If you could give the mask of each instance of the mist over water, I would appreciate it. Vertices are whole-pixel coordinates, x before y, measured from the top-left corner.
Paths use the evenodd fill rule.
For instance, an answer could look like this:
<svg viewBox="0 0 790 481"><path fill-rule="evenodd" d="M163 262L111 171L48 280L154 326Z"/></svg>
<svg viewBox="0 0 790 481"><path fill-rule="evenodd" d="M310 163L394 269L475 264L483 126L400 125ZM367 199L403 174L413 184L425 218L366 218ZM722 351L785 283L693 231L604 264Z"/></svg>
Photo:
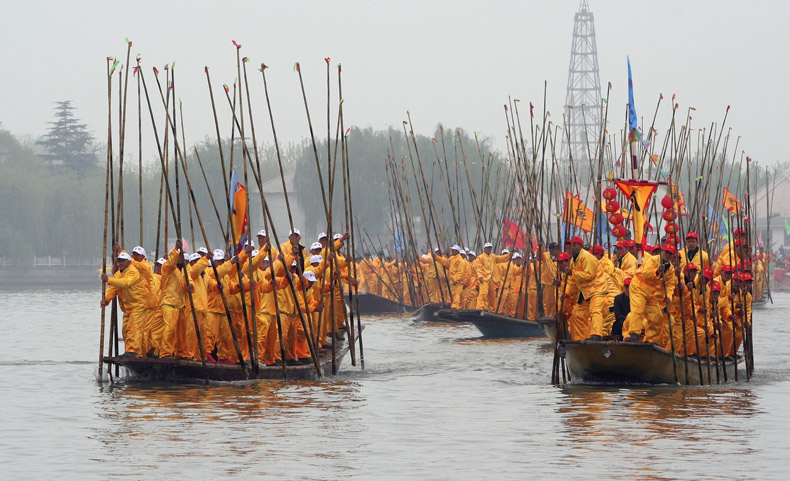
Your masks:
<svg viewBox="0 0 790 481"><path fill-rule="evenodd" d="M347 356L340 376L324 382L252 382L215 385L131 384L96 384L99 328L98 290L41 290L2 291L0 304L4 312L0 354L0 462L2 479L141 479L225 478L248 479L253 476L295 479L521 479L540 476L568 479L623 478L689 479L784 479L789 452L786 433L790 427L790 356L782 341L790 332L786 320L790 311L790 295L774 294L775 305L755 313L755 376L751 382L708 387L555 387L548 385L552 351L546 340L482 340L473 326L416 323L397 317L364 319L365 371L351 365Z"/></svg>

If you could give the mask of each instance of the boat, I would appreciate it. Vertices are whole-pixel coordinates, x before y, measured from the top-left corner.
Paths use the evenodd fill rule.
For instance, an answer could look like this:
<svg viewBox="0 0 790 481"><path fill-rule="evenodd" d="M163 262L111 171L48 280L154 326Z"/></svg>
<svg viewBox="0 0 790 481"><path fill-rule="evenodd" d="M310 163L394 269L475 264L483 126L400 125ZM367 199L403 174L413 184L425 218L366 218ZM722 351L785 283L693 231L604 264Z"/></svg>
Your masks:
<svg viewBox="0 0 790 481"><path fill-rule="evenodd" d="M359 311L360 315L368 315L395 314L413 312L417 309L416 307L370 293L359 293L357 297L359 302ZM348 305L351 301L351 297L346 293L346 301ZM353 310L357 309L356 301L354 301Z"/></svg>
<svg viewBox="0 0 790 481"><path fill-rule="evenodd" d="M556 319L553 317L538 317L537 322L541 327L546 336L547 336L552 344L556 342Z"/></svg>
<svg viewBox="0 0 790 481"><path fill-rule="evenodd" d="M420 307L413 315L414 321L425 322L459 322L453 317L441 317L438 315L440 310L449 310L450 305L447 303L429 303Z"/></svg>
<svg viewBox="0 0 790 481"><path fill-rule="evenodd" d="M283 380L283 369L281 365L269 366L258 362L258 370L256 374L248 362L247 367L247 377L238 363L230 364L207 361L205 371L201 361L189 359L179 359L139 358L123 356L112 357L104 356L103 361L108 364L122 367L128 370L129 375L123 378L127 382L163 381L179 383L190 383L212 381L279 380ZM310 363L286 367L286 381L313 380L318 378L314 363ZM322 351L318 360L324 377L332 374L332 352L331 345L327 345ZM336 346L336 369L340 368L342 361L349 349L348 341L342 340Z"/></svg>
<svg viewBox="0 0 790 481"><path fill-rule="evenodd" d="M459 322L467 322L475 325L485 338L521 338L544 337L545 333L541 327L537 322L518 319L503 315L490 312L486 310L470 310L464 309L460 310L446 309L441 309L435 314L440 317L449 317Z"/></svg>
<svg viewBox="0 0 790 481"><path fill-rule="evenodd" d="M706 359L699 360L695 357L688 357L688 378L687 380L683 356L669 351L651 343L607 341L580 341L562 340L559 344L559 353L565 360L572 384L603 384L626 385L651 384L675 384L675 368L677 373L677 383L695 385L716 384L716 363L711 359L710 380L708 376ZM735 379L736 360L726 360L725 364L727 379L731 381ZM724 376L719 365L720 381L724 382ZM700 376L700 363L702 367L702 376Z"/></svg>
<svg viewBox="0 0 790 481"><path fill-rule="evenodd" d="M756 300L752 302L752 311L757 310L761 310L766 309L767 305L767 303L765 299L761 300Z"/></svg>

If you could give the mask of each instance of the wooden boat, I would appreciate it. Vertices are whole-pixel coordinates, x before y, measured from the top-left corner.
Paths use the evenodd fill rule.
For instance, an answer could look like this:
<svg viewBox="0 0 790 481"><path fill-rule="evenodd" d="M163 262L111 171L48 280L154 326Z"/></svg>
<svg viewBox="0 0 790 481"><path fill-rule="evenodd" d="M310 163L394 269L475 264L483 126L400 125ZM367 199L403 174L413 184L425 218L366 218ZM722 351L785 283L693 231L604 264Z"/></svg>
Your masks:
<svg viewBox="0 0 790 481"><path fill-rule="evenodd" d="M370 293L359 293L359 311L360 315L368 315L391 314L412 312L416 310L416 307ZM350 298L347 294L346 299L347 304L350 302ZM357 308L355 303L353 307L355 309Z"/></svg>
<svg viewBox="0 0 790 481"><path fill-rule="evenodd" d="M440 317L438 313L442 310L449 310L449 304L443 303L429 303L420 307L413 315L415 321L426 322L459 322L453 317Z"/></svg>
<svg viewBox="0 0 790 481"><path fill-rule="evenodd" d="M541 317L537 319L537 322L541 327L546 336L547 336L552 344L556 342L556 319L552 317Z"/></svg>
<svg viewBox="0 0 790 481"><path fill-rule="evenodd" d="M127 369L130 375L123 379L128 382L149 381L164 381L180 383L187 383L204 382L207 377L211 381L279 380L283 380L283 371L282 366L268 366L259 362L259 372L255 374L248 362L247 370L249 377L245 377L240 365L211 362L207 360L205 372L202 366L202 362L189 359L174 359L140 358L122 356L114 357L104 356L104 362L112 365L116 365ZM286 380L290 381L319 379L313 362L295 366L286 366ZM322 349L320 354L319 363L324 376L330 376L332 368L332 352L331 345L327 345L328 349ZM339 371L343 359L349 349L349 343L345 340L336 342L336 367Z"/></svg>
<svg viewBox="0 0 790 481"><path fill-rule="evenodd" d="M766 309L767 305L767 304L766 300L758 300L752 302L752 310L761 310Z"/></svg>
<svg viewBox="0 0 790 481"><path fill-rule="evenodd" d="M711 359L711 379L708 379L706 359L701 361L695 358L688 357L688 383L686 377L683 356L673 353L654 344L607 341L576 341L564 340L559 343L560 356L564 356L570 377L570 382L574 384L610 384L623 385L646 384L675 384L673 360L676 366L678 383L682 385L689 384L693 385L716 384L716 363ZM725 361L728 381L734 381L736 364L734 360ZM725 379L719 365L720 382ZM702 366L702 378L699 373L700 362ZM738 375L746 378L745 371Z"/></svg>
<svg viewBox="0 0 790 481"><path fill-rule="evenodd" d="M450 317L460 322L466 322L474 324L486 338L519 338L544 337L544 332L538 323L533 321L528 321L510 317L500 314L493 313L485 310L448 310L444 309L438 311L436 315L443 317Z"/></svg>

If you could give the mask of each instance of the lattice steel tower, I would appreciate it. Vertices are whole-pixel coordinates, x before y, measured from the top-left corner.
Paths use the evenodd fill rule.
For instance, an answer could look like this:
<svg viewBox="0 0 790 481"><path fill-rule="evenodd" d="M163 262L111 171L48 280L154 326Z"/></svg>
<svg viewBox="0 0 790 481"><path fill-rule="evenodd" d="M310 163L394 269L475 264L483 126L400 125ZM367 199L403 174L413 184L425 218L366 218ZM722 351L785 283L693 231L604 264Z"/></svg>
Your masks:
<svg viewBox="0 0 790 481"><path fill-rule="evenodd" d="M565 113L569 127L571 153L575 162L582 162L581 166L588 165L589 157L596 155L602 117L601 98L601 90L593 14L589 9L588 0L581 0L579 11L574 15L574 27L565 104ZM568 150L567 134L564 134L562 144L561 159L569 159Z"/></svg>

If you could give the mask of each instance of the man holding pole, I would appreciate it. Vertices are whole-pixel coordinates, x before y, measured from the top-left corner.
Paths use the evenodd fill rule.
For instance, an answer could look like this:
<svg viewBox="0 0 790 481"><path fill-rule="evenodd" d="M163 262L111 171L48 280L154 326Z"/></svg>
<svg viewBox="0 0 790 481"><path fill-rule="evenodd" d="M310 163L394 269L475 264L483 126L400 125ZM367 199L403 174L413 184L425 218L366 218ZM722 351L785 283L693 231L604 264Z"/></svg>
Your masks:
<svg viewBox="0 0 790 481"><path fill-rule="evenodd" d="M569 324L572 340L601 340L603 333L603 320L605 312L609 305L608 300L607 275L598 260L588 251L583 248L583 242L580 237L575 236L570 239L569 252L571 257L570 263L565 269L579 293L577 302L573 309Z"/></svg>
<svg viewBox="0 0 790 481"><path fill-rule="evenodd" d="M123 313L123 323L122 334L124 341L125 351L124 356L130 356L143 357L147 353L141 352L140 345L145 313L150 294L148 284L142 280L137 268L130 268L133 259L126 251L120 251L116 257L117 263L113 270L112 278L102 273L101 279L109 284L101 303L102 307L108 305L113 298L118 296L120 306Z"/></svg>

